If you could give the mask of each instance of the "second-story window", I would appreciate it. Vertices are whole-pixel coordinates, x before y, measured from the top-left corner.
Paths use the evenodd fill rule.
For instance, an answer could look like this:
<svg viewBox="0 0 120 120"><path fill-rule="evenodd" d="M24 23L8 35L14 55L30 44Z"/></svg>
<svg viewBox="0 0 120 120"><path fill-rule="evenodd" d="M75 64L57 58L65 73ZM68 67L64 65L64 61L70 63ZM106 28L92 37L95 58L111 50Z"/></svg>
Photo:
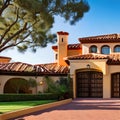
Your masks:
<svg viewBox="0 0 120 120"><path fill-rule="evenodd" d="M89 52L92 53L97 53L97 46L93 45L90 47L90 48Z"/></svg>
<svg viewBox="0 0 120 120"><path fill-rule="evenodd" d="M58 54L56 52L55 56L55 60L59 59L58 58Z"/></svg>
<svg viewBox="0 0 120 120"><path fill-rule="evenodd" d="M62 41L63 43L63 39L62 37Z"/></svg>
<svg viewBox="0 0 120 120"><path fill-rule="evenodd" d="M107 45L105 45L101 47L101 53L104 54L110 54L110 47Z"/></svg>
<svg viewBox="0 0 120 120"><path fill-rule="evenodd" d="M114 48L114 52L120 52L120 45L116 45Z"/></svg>

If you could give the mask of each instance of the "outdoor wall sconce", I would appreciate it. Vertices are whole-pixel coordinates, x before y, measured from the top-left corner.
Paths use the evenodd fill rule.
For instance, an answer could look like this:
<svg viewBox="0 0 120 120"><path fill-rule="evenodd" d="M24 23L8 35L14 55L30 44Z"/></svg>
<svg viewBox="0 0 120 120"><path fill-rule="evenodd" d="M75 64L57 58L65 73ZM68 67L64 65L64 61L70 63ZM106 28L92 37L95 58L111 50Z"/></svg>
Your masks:
<svg viewBox="0 0 120 120"><path fill-rule="evenodd" d="M43 81L39 81L41 82L38 84L43 85Z"/></svg>
<svg viewBox="0 0 120 120"><path fill-rule="evenodd" d="M90 65L88 64L86 65L87 69L90 69Z"/></svg>

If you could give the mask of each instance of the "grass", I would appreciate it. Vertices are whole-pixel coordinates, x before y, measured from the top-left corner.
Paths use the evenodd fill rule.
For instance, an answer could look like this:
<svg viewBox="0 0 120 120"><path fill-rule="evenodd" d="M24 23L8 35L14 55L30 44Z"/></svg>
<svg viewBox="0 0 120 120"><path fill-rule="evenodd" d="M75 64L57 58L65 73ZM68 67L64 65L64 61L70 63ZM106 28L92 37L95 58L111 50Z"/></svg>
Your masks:
<svg viewBox="0 0 120 120"><path fill-rule="evenodd" d="M19 110L25 108L29 108L30 107L39 105L48 103L55 102L55 100L41 100L39 101L25 101L11 102L0 102L0 114L1 114L12 111Z"/></svg>

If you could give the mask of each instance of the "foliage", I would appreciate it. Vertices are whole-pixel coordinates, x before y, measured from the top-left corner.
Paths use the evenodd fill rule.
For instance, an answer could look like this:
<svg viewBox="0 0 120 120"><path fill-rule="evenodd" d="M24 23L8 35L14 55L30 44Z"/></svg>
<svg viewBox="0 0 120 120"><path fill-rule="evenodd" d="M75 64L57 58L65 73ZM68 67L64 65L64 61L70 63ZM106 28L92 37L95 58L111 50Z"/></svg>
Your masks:
<svg viewBox="0 0 120 120"><path fill-rule="evenodd" d="M84 13L89 11L89 6L87 2L83 0L34 0L0 0L0 52L4 51L6 49L13 47L17 47L21 52L27 50L27 48L30 48L35 52L38 47L45 47L48 43L52 42L52 43L56 41L56 35L51 33L50 31L53 26L55 16L59 15L65 19L65 20L70 22L73 25L83 17Z"/></svg>
<svg viewBox="0 0 120 120"><path fill-rule="evenodd" d="M44 93L40 94L1 94L0 97L0 102L4 102L15 101L24 101L39 100L57 100L58 98L58 94L48 93Z"/></svg>
<svg viewBox="0 0 120 120"><path fill-rule="evenodd" d="M67 78L60 77L60 79L58 81L54 82L50 77L46 76L45 79L45 80L47 84L48 88L47 92L59 94L57 95L61 95L59 96L60 98L58 99L65 99L70 97L74 97L72 95L72 80L69 75Z"/></svg>
<svg viewBox="0 0 120 120"><path fill-rule="evenodd" d="M45 75L44 80L47 84L47 88L46 92L53 93L59 93L59 90L57 84L55 84L55 83L50 77L46 76Z"/></svg>
<svg viewBox="0 0 120 120"><path fill-rule="evenodd" d="M36 87L37 85L37 83L35 79L29 78L28 82L28 86L31 87Z"/></svg>

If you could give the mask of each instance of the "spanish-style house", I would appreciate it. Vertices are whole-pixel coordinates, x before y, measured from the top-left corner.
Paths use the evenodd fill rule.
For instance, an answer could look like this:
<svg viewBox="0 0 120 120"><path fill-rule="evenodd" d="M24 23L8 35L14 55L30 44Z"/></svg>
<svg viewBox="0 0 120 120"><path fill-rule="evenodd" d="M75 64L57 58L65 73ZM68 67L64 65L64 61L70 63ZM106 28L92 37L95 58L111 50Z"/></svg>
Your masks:
<svg viewBox="0 0 120 120"><path fill-rule="evenodd" d="M55 80L56 80L61 76L65 77L69 74L73 81L73 97L76 98L78 97L83 98L116 98L120 98L120 35L118 34L112 34L95 36L89 37L79 38L79 42L75 44L68 44L68 39L69 33L61 31L57 33L57 44L56 46L52 46L52 48L54 52L55 61L54 63L44 64L32 65L24 63L18 62L10 62L11 58L4 57L0 57L0 92L1 94L5 93L9 93L9 91L13 92L10 85L10 80L20 78L27 80L30 78L34 78L36 79L37 83L41 83L35 88L30 90L32 93L36 93L40 91L44 92L43 76L48 75L54 79ZM28 90L24 91L25 92Z"/></svg>

